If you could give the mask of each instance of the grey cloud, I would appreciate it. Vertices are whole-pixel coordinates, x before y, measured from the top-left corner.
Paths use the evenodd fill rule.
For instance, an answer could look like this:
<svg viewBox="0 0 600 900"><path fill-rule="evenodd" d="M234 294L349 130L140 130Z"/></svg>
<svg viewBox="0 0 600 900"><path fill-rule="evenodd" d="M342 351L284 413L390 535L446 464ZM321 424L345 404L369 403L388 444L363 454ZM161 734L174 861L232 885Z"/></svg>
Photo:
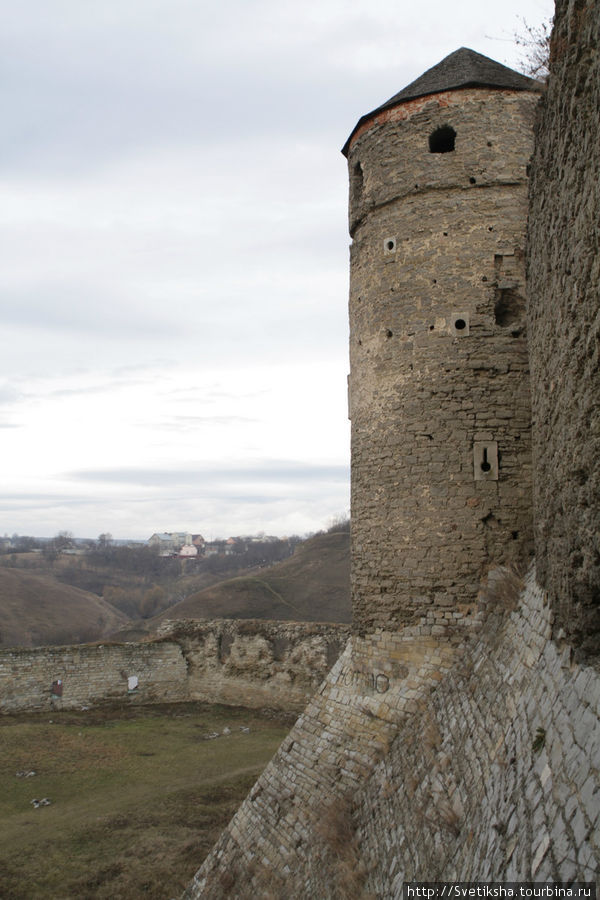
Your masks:
<svg viewBox="0 0 600 900"><path fill-rule="evenodd" d="M254 418L232 415L224 416L215 415L213 416L176 416L171 419L164 422L164 427L181 428L189 428L198 426L213 425L237 425L241 423L249 423L259 421Z"/></svg>
<svg viewBox="0 0 600 900"><path fill-rule="evenodd" d="M25 326L30 329L59 331L63 334L70 332L81 332L96 339L102 337L133 342L153 337L177 336L182 330L177 320L150 310L141 315L109 288L105 294L95 291L90 285L67 282L60 284L49 280L43 284L10 291L4 290L0 297L0 314L4 325Z"/></svg>
<svg viewBox="0 0 600 900"><path fill-rule="evenodd" d="M341 465L313 465L297 462L284 462L276 461L259 463L245 467L230 466L201 466L183 469L139 469L129 468L105 470L84 470L68 473L67 477L87 482L110 484L123 484L160 487L182 485L199 485L207 481L212 485L225 485L232 482L246 482L250 484L267 483L277 484L293 482L346 482L349 478L348 467Z"/></svg>
<svg viewBox="0 0 600 900"><path fill-rule="evenodd" d="M22 401L24 396L21 390L20 390L10 383L8 382L0 386L0 405L5 406L15 405Z"/></svg>
<svg viewBox="0 0 600 900"><path fill-rule="evenodd" d="M4 134L0 165L15 167L78 171L143 146L233 140L240 135L272 135L284 132L307 139L310 134L329 134L332 143L342 144L348 130L367 107L383 101L377 90L377 73L362 72L349 86L352 56L349 52L345 66L332 60L331 41L340 41L339 24L307 30L304 41L264 41L271 27L269 6L263 7L262 17L254 4L222 3L209 22L205 10L186 5L169 33L173 3L163 4L164 27L156 27L143 6L128 8L128 14L119 17L119 28L108 29L100 22L79 22L73 9L60 30L49 20L45 29L15 28L3 47L4 120L11 128ZM345 27L344 40L351 46L364 39L365 22Z"/></svg>

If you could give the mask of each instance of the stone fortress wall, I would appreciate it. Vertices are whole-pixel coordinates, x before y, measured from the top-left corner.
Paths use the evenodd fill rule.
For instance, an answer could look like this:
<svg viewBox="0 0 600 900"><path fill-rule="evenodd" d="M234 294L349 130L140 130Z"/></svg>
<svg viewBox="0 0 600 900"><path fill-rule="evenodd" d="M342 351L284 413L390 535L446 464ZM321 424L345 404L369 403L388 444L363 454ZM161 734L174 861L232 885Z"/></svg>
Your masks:
<svg viewBox="0 0 600 900"><path fill-rule="evenodd" d="M0 652L0 713L77 708L115 702L137 704L191 700L254 707L267 707L300 711L333 665L349 636L349 627L325 624L276 623L254 620L216 620L203 622L182 621L166 623L158 640L136 643L112 643L30 649L11 649Z"/></svg>
<svg viewBox="0 0 600 900"><path fill-rule="evenodd" d="M528 261L530 340L533 392L535 546L540 582L553 597L557 634L561 629L570 636L582 657L600 656L600 314L598 303L600 279L600 77L598 4L580 1L559 4L552 42L553 73L545 100L546 114L539 119L532 171Z"/></svg>
<svg viewBox="0 0 600 900"><path fill-rule="evenodd" d="M534 115L539 93L520 90L470 88L427 95L398 105L355 134L349 144L351 261L350 292L350 415L352 424L352 594L354 626L362 630L411 624L436 605L466 608L475 601L483 573L491 562L525 561L532 551L529 371L525 327L524 245L527 210L527 164L532 152ZM453 152L429 152L428 141L452 128ZM481 469L484 453L489 471Z"/></svg>
<svg viewBox="0 0 600 900"><path fill-rule="evenodd" d="M461 170L459 149L438 194L427 197L427 171L410 181L417 154L388 152L387 135L397 146L406 121L423 137L435 122L458 122L474 98L469 85L448 108L407 98L406 117L393 102L360 122L352 137L388 180L400 183L404 166L406 194L378 183L350 146L352 256L351 277L353 466L354 598L358 624L344 652L185 892L185 899L259 896L400 898L406 880L594 881L600 866L600 681L597 646L589 637L598 608L597 576L600 455L597 450L599 280L598 271L600 80L597 76L600 8L595 0L557 0L551 84L542 99L532 174L529 275L534 464L528 459L527 376L522 335L523 155L531 136L529 96L500 93L493 100L494 116L503 106L511 132L520 120L526 136L505 141L507 157L516 161L514 183L479 188L473 163ZM507 567L492 568L475 609L472 591L483 561L492 566L529 552L533 517L539 572L531 568L524 584ZM498 469L498 482L467 485L468 457L475 473L481 443ZM501 204L510 223L498 242L481 232ZM485 356L471 340L471 320L477 343L488 347L487 374L469 373L469 363ZM484 259L470 257L468 212ZM472 410L460 400L459 378L475 393ZM487 91L479 90L479 117L486 123ZM521 431L499 412L514 409ZM436 267L448 286L436 296ZM475 419L487 407L493 427ZM445 260L442 237L456 242ZM403 215L410 215L417 238L404 227ZM414 242L414 256L402 252L407 237ZM402 284L402 303L389 297ZM440 215L449 227L434 233ZM532 475L536 501L527 496ZM461 254L469 256L471 269L463 268ZM478 206L487 191L489 209Z"/></svg>
<svg viewBox="0 0 600 900"><path fill-rule="evenodd" d="M600 810L598 768L600 756L600 680L595 670L575 664L569 647L551 642L552 609L531 573L521 594L515 576L496 570L468 639L458 644L414 637L404 631L379 635L378 655L356 635L269 765L184 894L184 899L265 896L304 898L401 898L403 881L548 880L595 880L600 859ZM369 671L360 667L367 651ZM377 677L387 669L389 680Z"/></svg>

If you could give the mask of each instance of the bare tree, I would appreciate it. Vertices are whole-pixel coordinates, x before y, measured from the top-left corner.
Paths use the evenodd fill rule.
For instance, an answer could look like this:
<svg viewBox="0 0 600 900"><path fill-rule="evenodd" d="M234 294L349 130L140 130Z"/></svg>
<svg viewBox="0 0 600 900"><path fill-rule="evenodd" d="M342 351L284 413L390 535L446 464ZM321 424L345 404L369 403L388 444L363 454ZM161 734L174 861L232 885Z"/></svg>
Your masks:
<svg viewBox="0 0 600 900"><path fill-rule="evenodd" d="M514 41L521 50L522 57L520 67L522 72L539 81L545 81L549 74L550 46L553 23L553 17L546 18L538 25L530 25L524 17L519 17L521 28L514 33Z"/></svg>

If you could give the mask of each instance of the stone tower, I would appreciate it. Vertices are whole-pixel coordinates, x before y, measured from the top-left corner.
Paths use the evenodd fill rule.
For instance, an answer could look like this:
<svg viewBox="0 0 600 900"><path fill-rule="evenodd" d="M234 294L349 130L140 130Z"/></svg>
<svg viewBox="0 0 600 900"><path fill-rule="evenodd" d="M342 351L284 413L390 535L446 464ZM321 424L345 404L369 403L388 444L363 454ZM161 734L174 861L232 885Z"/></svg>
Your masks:
<svg viewBox="0 0 600 900"><path fill-rule="evenodd" d="M464 47L450 55L357 123L342 152L348 157L350 180L349 220L351 239L350 329L350 415L352 422L352 579L354 623L359 633L423 623L466 614L477 594L482 576L491 564L526 561L532 550L530 426L531 421L524 299L524 241L527 213L527 166L532 150L534 112L538 98L536 82Z"/></svg>

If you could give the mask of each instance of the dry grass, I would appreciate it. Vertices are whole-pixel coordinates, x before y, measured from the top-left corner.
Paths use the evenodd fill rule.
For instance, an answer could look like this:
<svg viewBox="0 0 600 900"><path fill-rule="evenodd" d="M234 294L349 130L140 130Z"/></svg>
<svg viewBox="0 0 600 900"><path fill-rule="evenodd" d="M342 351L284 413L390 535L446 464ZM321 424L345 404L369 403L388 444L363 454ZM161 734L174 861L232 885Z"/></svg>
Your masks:
<svg viewBox="0 0 600 900"><path fill-rule="evenodd" d="M26 647L97 640L113 631L126 621L126 617L99 597L85 591L58 582L49 575L35 575L25 571L0 566L0 648L21 646Z"/></svg>
<svg viewBox="0 0 600 900"><path fill-rule="evenodd" d="M365 891L366 871L361 857L352 814L352 806L349 799L340 797L334 800L320 810L316 824L316 831L322 837L326 850L326 866L330 869L329 881L332 886L331 900L368 900L372 896Z"/></svg>
<svg viewBox="0 0 600 900"><path fill-rule="evenodd" d="M0 718L0 741L3 751L0 766L0 879L3 900L87 900L129 900L175 897L182 892L287 731L288 725L243 709L182 704L136 710L135 716L121 717L119 710L84 713L66 713L31 717ZM52 805L34 809L30 799L49 797ZM35 770L36 776L17 779L16 771ZM220 738L206 741L206 734L220 732ZM241 732L240 725L250 726L250 733ZM230 735L221 735L225 725L231 729Z"/></svg>
<svg viewBox="0 0 600 900"><path fill-rule="evenodd" d="M223 581L194 594L151 621L153 625L164 618L252 618L300 621L317 621L350 622L351 616L349 572L350 566L349 533L333 533L316 536L300 544L293 556L264 570L257 576L241 576Z"/></svg>
<svg viewBox="0 0 600 900"><path fill-rule="evenodd" d="M523 589L524 585L523 573L514 568L499 567L489 571L486 584L482 591L482 600L490 612L499 611L512 611L516 608L519 596Z"/></svg>

